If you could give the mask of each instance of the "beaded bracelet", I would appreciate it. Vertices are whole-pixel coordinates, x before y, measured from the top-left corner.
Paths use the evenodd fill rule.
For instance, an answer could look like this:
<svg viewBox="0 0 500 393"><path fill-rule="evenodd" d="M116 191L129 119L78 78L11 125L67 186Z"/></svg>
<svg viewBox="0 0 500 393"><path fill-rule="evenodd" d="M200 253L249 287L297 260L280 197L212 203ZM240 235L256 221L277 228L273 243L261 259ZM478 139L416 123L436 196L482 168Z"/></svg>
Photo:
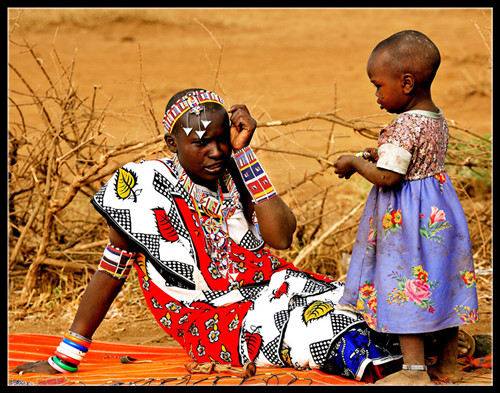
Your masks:
<svg viewBox="0 0 500 393"><path fill-rule="evenodd" d="M86 347L87 347L87 349L91 342L92 341L82 336L77 334L70 331L67 331L69 332L65 334L64 337L76 343Z"/></svg>
<svg viewBox="0 0 500 393"><path fill-rule="evenodd" d="M82 352L86 352L88 351L88 347L83 346L73 341L66 338L63 338L62 342L63 342L72 347Z"/></svg>
<svg viewBox="0 0 500 393"><path fill-rule="evenodd" d="M74 366L74 367L62 362L57 356L52 356L52 359L55 364L61 368L67 371L72 373L78 371L78 367Z"/></svg>
<svg viewBox="0 0 500 393"><path fill-rule="evenodd" d="M80 361L82 360L85 353L81 352L77 352L70 347L69 346L65 346L62 342L57 348L56 350L63 354L72 358Z"/></svg>
<svg viewBox="0 0 500 393"><path fill-rule="evenodd" d="M234 159L238 168L239 168L241 175L246 187L252 196L254 205L268 200L277 195L277 194L272 184L250 146L246 146L238 151L234 155Z"/></svg>
<svg viewBox="0 0 500 393"><path fill-rule="evenodd" d="M53 357L49 357L48 362L51 367L52 367L57 371L61 373L69 373L69 371L67 371L57 365L52 358Z"/></svg>
<svg viewBox="0 0 500 393"><path fill-rule="evenodd" d="M54 354L61 360L67 361L68 362L73 365L78 366L80 363L81 359L78 360L57 350L55 350Z"/></svg>
<svg viewBox="0 0 500 393"><path fill-rule="evenodd" d="M89 349L92 340L73 332L69 330L64 336L64 337L55 351L53 356L48 359L48 363L57 371L64 373L75 372L78 370L78 366Z"/></svg>

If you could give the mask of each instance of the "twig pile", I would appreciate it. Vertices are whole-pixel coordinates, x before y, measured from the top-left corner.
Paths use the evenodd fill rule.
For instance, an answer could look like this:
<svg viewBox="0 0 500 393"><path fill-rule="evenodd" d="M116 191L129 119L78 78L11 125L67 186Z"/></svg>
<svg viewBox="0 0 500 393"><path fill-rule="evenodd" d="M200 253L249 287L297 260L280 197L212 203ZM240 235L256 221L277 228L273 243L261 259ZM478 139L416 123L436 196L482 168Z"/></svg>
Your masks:
<svg viewBox="0 0 500 393"><path fill-rule="evenodd" d="M75 60L67 67L62 64L55 49L52 53L58 75L50 75L31 47L26 43L25 48L37 65L47 87L44 92L37 91L13 64L9 64L12 75L20 79L26 91L11 91L9 98L11 106L9 126L9 244L10 248L9 269L11 277L24 276L20 303L28 303L39 287L37 280L46 278L43 272L60 270L83 272L94 271L96 255L106 242L103 224L94 218L89 210L88 200L123 162L125 155L131 160L138 160L162 150L161 146L162 136L158 133L147 141L125 142L112 146L107 144L104 121L108 114L109 98L102 108L97 107L99 86L94 86L92 98L80 98L73 76ZM151 108L145 106L145 120L152 114ZM31 112L34 107L39 118L35 121ZM31 99L32 104L27 104L27 98ZM23 103L18 105L18 97Z"/></svg>

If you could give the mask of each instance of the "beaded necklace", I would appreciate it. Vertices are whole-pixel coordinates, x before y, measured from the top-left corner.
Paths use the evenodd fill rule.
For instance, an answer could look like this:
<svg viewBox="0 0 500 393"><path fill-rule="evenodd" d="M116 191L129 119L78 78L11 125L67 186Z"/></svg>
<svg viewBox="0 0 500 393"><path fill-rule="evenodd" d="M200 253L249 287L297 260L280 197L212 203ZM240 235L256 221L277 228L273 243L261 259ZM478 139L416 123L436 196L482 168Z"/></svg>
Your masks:
<svg viewBox="0 0 500 393"><path fill-rule="evenodd" d="M179 180L181 184L190 196L193 205L198 215L199 221L205 236L206 251L212 261L220 274L233 283L238 273L236 272L229 256L231 251L229 238L227 221L233 214L236 209L239 198L239 194L235 184L227 170L223 176L217 180L217 197L216 199L191 180L179 162L175 153L173 162L179 176ZM224 184L230 195L229 200L224 201L221 183ZM204 220L200 207L206 217Z"/></svg>

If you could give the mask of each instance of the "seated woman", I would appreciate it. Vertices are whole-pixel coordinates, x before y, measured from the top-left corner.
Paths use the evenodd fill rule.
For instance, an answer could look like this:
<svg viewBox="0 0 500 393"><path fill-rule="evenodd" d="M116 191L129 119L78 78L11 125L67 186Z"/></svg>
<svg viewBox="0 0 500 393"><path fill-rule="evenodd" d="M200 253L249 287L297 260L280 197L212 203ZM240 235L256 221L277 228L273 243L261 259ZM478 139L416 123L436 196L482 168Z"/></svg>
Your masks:
<svg viewBox="0 0 500 393"><path fill-rule="evenodd" d="M164 122L166 144L174 157L127 164L120 168L92 199L92 203L109 224L110 238L99 265L86 290L74 320L62 343L48 361L25 364L16 368L14 372L74 372L90 345L91 338L122 286L133 264L136 268L145 298L156 320L186 351L196 362L215 362L240 366L251 361L258 366L291 366L297 369L318 368L359 380L374 366L400 359L399 346L390 343L385 335L370 331L362 317L349 311L337 309L336 305L343 292L344 284L327 277L297 269L294 265L275 256L265 246L283 250L290 246L296 226L295 215L279 196L249 145L257 124L244 105L235 105L227 111L221 98L211 91L190 88L174 95L167 105ZM71 351L72 343L78 343L78 355Z"/></svg>

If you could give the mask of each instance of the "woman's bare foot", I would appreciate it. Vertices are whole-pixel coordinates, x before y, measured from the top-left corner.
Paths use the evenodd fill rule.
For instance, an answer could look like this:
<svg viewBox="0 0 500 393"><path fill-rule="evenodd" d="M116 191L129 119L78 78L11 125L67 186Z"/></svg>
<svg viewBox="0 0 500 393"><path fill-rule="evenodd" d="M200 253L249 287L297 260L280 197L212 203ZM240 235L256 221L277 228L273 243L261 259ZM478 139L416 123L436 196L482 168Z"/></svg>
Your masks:
<svg viewBox="0 0 500 393"><path fill-rule="evenodd" d="M463 377L459 370L457 363L446 365L435 363L429 366L427 371L431 379L439 379L448 380L453 383L461 381Z"/></svg>
<svg viewBox="0 0 500 393"><path fill-rule="evenodd" d="M388 376L375 382L375 385L390 385L403 386L426 385L433 385L429 376L426 371L419 371L401 370Z"/></svg>
<svg viewBox="0 0 500 393"><path fill-rule="evenodd" d="M472 356L474 353L476 346L475 340L473 336L463 330L459 330L458 335L458 357L468 356L468 355Z"/></svg>

